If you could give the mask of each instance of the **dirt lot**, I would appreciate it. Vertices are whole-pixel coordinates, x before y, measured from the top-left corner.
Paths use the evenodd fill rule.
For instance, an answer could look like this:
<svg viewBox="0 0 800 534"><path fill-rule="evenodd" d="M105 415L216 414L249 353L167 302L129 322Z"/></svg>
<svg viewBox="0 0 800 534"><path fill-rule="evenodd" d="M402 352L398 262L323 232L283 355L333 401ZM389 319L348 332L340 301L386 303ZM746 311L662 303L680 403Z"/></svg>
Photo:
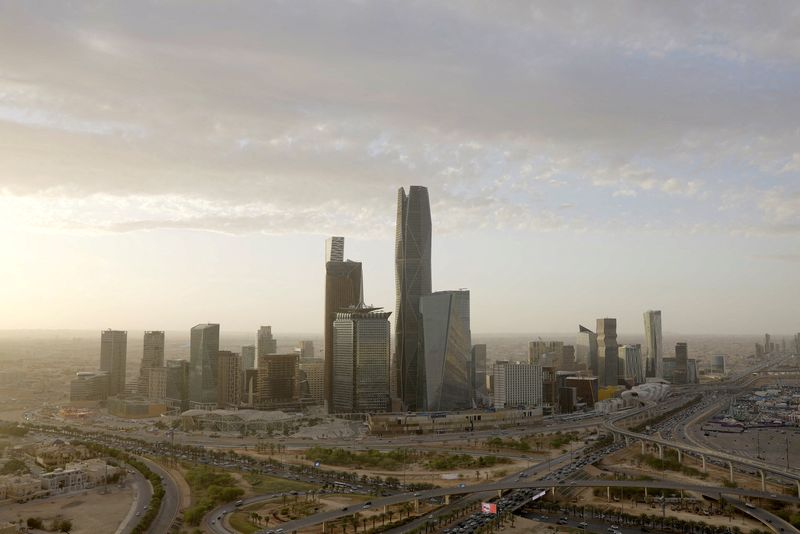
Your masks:
<svg viewBox="0 0 800 534"><path fill-rule="evenodd" d="M89 490L67 496L63 496L0 507L0 521L8 521L15 522L20 519L25 520L29 517L37 517L45 521L46 526L52 519L69 519L73 525L72 534L93 534L113 532L126 516L132 504L134 493L132 488L121 489L114 487L112 493L104 495L96 489Z"/></svg>

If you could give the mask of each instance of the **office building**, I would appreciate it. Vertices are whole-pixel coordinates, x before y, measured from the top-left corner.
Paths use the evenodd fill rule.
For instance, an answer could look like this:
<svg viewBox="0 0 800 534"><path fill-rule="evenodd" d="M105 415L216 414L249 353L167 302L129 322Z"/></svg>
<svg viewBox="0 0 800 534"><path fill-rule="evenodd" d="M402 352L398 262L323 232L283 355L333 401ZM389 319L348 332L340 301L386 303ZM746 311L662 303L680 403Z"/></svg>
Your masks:
<svg viewBox="0 0 800 534"><path fill-rule="evenodd" d="M166 360L166 397L169 403L178 407L182 412L189 409L190 373L191 363L184 359Z"/></svg>
<svg viewBox="0 0 800 534"><path fill-rule="evenodd" d="M561 341L547 341L540 340L529 342L528 355L528 362L539 364L543 366L557 366L562 358L564 343Z"/></svg>
<svg viewBox="0 0 800 534"><path fill-rule="evenodd" d="M493 366L494 388L494 405L495 409L513 408L522 406L527 407L539 407L543 404L542 391L542 368L539 364L499 361Z"/></svg>
<svg viewBox="0 0 800 534"><path fill-rule="evenodd" d="M325 260L326 258L324 329L324 389L325 401L330 411L333 401L333 358L334 353L333 330L333 323L338 312L357 306L363 301L363 272L361 263L348 260L344 262L344 237L331 237L326 242Z"/></svg>
<svg viewBox="0 0 800 534"><path fill-rule="evenodd" d="M167 390L168 372L167 368L162 366L163 367L152 367L146 370L148 388L144 395L151 401L164 401L167 397Z"/></svg>
<svg viewBox="0 0 800 534"><path fill-rule="evenodd" d="M242 363L243 369L254 369L255 367L256 346L254 345L241 346L241 351Z"/></svg>
<svg viewBox="0 0 800 534"><path fill-rule="evenodd" d="M558 404L559 408L559 413L566 414L574 412L577 404L577 390L573 387L561 387L559 390L559 400Z"/></svg>
<svg viewBox="0 0 800 534"><path fill-rule="evenodd" d="M190 357L189 398L190 402L198 404L216 404L217 392L217 355L219 351L219 335L220 331L219 324L198 324L190 330Z"/></svg>
<svg viewBox="0 0 800 534"><path fill-rule="evenodd" d="M396 288L395 339L395 355L398 368L398 393L406 408L413 411L419 409L419 400L425 397L425 393L418 390L421 386L420 377L424 363L424 351L421 336L420 298L431 294L431 215L427 188L419 186L411 186L407 196L402 187L398 192L395 256Z"/></svg>
<svg viewBox="0 0 800 534"><path fill-rule="evenodd" d="M595 376L599 376L598 361L598 357L597 336L594 332L579 324L579 331L576 337L575 354L576 352L576 363L579 365L584 364L589 371Z"/></svg>
<svg viewBox="0 0 800 534"><path fill-rule="evenodd" d="M713 355L712 358L711 371L713 374L724 375L726 372L725 364L726 358L724 355Z"/></svg>
<svg viewBox="0 0 800 534"><path fill-rule="evenodd" d="M297 354L267 354L258 356L258 394L256 405L266 408L299 404L300 396L298 376L299 366L299 359Z"/></svg>
<svg viewBox="0 0 800 534"><path fill-rule="evenodd" d="M487 348L485 344L477 344L472 346L471 355L471 385L473 393L473 399L475 406L482 406L488 401L486 387L487 357Z"/></svg>
<svg viewBox="0 0 800 534"><path fill-rule="evenodd" d="M596 326L598 350L598 366L600 383L600 387L615 386L619 383L619 374L625 370L620 370L618 364L618 349L616 327L616 319L612 318L602 318L597 320Z"/></svg>
<svg viewBox="0 0 800 534"><path fill-rule="evenodd" d="M800 354L800 333L796 333L794 336L794 347L793 349L795 354Z"/></svg>
<svg viewBox="0 0 800 534"><path fill-rule="evenodd" d="M70 383L70 402L98 401L105 400L108 395L108 373L104 372L78 372L75 377Z"/></svg>
<svg viewBox="0 0 800 534"><path fill-rule="evenodd" d="M764 350L766 354L770 354L773 350L773 343L772 343L770 334L765 334L765 337Z"/></svg>
<svg viewBox="0 0 800 534"><path fill-rule="evenodd" d="M673 375L672 383L678 385L683 385L688 383L688 347L686 342L678 342L675 347L675 365Z"/></svg>
<svg viewBox="0 0 800 534"><path fill-rule="evenodd" d="M324 404L324 359L302 359L299 364L301 387L301 398L305 401L314 404Z"/></svg>
<svg viewBox="0 0 800 534"><path fill-rule="evenodd" d="M662 378L670 383L674 383L674 376L676 365L676 361L675 357L665 357L662 359L663 367L663 372L664 376Z"/></svg>
<svg viewBox="0 0 800 534"><path fill-rule="evenodd" d="M391 336L389 317L392 312L384 312L380 309L360 305L349 310L337 313L334 323L333 402L330 411L334 413L371 413L384 412L390 410L389 383Z"/></svg>
<svg viewBox="0 0 800 534"><path fill-rule="evenodd" d="M309 340L303 340L299 342L297 350L299 354L300 360L306 360L315 359L314 346L313 341Z"/></svg>
<svg viewBox="0 0 800 534"><path fill-rule="evenodd" d="M645 366L642 360L641 349L641 345L637 344L623 345L619 347L618 357L619 365L624 371L624 381L631 382L635 385L645 383Z"/></svg>
<svg viewBox="0 0 800 534"><path fill-rule="evenodd" d="M149 394L149 387L148 383L149 375L149 369L154 368L159 368L164 366L164 353L165 339L163 331L145 331L143 339L143 354L140 366L138 389L139 394L146 396Z"/></svg>
<svg viewBox="0 0 800 534"><path fill-rule="evenodd" d="M344 237L337 236L333 236L325 240L325 262L344 262Z"/></svg>
<svg viewBox="0 0 800 534"><path fill-rule="evenodd" d="M243 403L250 407L255 406L259 399L258 392L258 369L245 369L243 373L242 400Z"/></svg>
<svg viewBox="0 0 800 534"><path fill-rule="evenodd" d="M661 311L650 310L643 313L644 325L644 345L643 349L646 366L646 377L654 377L663 378L663 357L662 330Z"/></svg>
<svg viewBox="0 0 800 534"><path fill-rule="evenodd" d="M572 345L562 345L562 350L559 361L556 363L557 369L564 371L572 371L575 367L575 347Z"/></svg>
<svg viewBox="0 0 800 534"><path fill-rule="evenodd" d="M218 351L217 356L217 404L219 408L238 407L241 400L242 373L242 360L240 355L229 351Z"/></svg>
<svg viewBox="0 0 800 534"><path fill-rule="evenodd" d="M593 407L599 396L598 377L569 376L565 380L566 387L575 388L577 403L582 403L589 407Z"/></svg>
<svg viewBox="0 0 800 534"><path fill-rule="evenodd" d="M687 384L699 384L699 376L697 363L697 359L687 359Z"/></svg>
<svg viewBox="0 0 800 534"><path fill-rule="evenodd" d="M273 354L277 353L277 340L272 336L271 326L261 326L257 333L257 356L259 357L265 355Z"/></svg>
<svg viewBox="0 0 800 534"><path fill-rule="evenodd" d="M101 349L100 370L108 374L108 395L112 396L124 393L126 381L127 331L108 330L101 331Z"/></svg>
<svg viewBox="0 0 800 534"><path fill-rule="evenodd" d="M470 367L471 351L470 310L470 293L466 290L436 292L420 297L420 309L422 329L422 364L418 370L419 376L416 405L419 410L451 411L471 408Z"/></svg>

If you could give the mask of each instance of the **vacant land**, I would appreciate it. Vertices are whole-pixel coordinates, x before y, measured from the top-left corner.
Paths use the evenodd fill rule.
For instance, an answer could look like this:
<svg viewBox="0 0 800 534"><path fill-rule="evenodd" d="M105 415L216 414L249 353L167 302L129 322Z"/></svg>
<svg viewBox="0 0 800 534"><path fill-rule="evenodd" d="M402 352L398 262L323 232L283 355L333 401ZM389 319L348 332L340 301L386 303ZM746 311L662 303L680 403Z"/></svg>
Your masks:
<svg viewBox="0 0 800 534"><path fill-rule="evenodd" d="M65 519L71 521L73 526L71 534L96 534L102 532L113 532L126 516L130 509L133 499L134 493L131 488L120 489L116 487L107 494L102 494L96 489L90 490L69 496L63 496L0 507L0 522L4 521L17 522L20 518L24 521L31 517L41 518L48 526L53 519Z"/></svg>

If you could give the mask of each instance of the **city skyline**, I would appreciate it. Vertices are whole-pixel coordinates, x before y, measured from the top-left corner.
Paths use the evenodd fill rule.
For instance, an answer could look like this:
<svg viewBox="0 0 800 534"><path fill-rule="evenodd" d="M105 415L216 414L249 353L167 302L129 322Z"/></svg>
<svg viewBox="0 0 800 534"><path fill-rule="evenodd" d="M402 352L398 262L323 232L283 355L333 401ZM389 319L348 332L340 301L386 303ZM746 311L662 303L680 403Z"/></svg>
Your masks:
<svg viewBox="0 0 800 534"><path fill-rule="evenodd" d="M285 332L316 331L323 308L318 272L320 241L331 235L347 237L349 254L363 262L369 300L391 306L393 291L394 190L408 183L428 187L432 204L434 288L470 288L474 332L571 331L575 322L608 315L618 318L622 332L648 309L663 309L673 330L686 333L793 332L800 305L785 289L800 286L800 154L795 147L800 70L787 11L744 4L719 18L706 3L631 4L609 13L600 6L543 5L533 11L516 3L492 9L462 3L317 6L294 2L226 9L211 5L191 11L168 5L151 6L153 16L144 16L142 6L5 5L0 20L0 58L8 71L0 80L0 230L14 261L0 263L5 328L104 328L179 330L197 321L218 321L239 332L266 321ZM225 21L238 31L231 35L209 21ZM768 41L758 38L757 26L772 28Z"/></svg>

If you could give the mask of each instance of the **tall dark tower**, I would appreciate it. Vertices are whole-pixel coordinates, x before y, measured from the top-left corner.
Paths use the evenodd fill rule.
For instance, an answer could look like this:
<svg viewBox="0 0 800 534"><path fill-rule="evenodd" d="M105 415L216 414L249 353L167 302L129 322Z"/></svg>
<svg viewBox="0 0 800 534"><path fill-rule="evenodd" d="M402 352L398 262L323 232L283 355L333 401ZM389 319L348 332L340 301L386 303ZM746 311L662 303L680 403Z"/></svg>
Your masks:
<svg viewBox="0 0 800 534"><path fill-rule="evenodd" d="M614 386L618 385L620 372L618 361L618 354L619 350L617 342L616 319L612 318L597 319L596 324L599 380L600 386Z"/></svg>
<svg viewBox="0 0 800 534"><path fill-rule="evenodd" d="M336 314L344 309L357 306L363 299L363 275L361 262L344 261L344 237L334 237L326 240L325 255L326 263L325 292L324 357L324 396L329 411L333 408L334 339L333 324L336 318Z"/></svg>
<svg viewBox="0 0 800 534"><path fill-rule="evenodd" d="M427 188L420 186L411 186L407 195L402 187L398 192L396 240L395 258L396 262L396 296L395 333L398 395L408 410L415 410L422 406L420 400L424 392L418 389L423 358L420 309L420 297L431 294L431 219L429 199Z"/></svg>

